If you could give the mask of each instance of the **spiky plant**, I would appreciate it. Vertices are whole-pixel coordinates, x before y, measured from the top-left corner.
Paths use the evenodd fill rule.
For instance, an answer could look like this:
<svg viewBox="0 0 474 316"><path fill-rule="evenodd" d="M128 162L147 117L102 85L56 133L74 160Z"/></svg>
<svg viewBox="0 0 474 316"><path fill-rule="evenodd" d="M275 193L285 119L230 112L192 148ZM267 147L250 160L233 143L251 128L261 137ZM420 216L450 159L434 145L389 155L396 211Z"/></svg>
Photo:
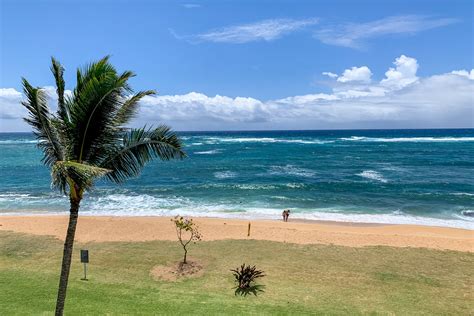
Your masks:
<svg viewBox="0 0 474 316"><path fill-rule="evenodd" d="M235 269L232 269L233 275L238 285L237 286L238 289L249 289L258 277L259 278L264 277L265 275L263 271L257 269L256 266L246 265L245 266L245 263L239 267Z"/></svg>
<svg viewBox="0 0 474 316"><path fill-rule="evenodd" d="M63 315L75 233L80 204L85 192L91 189L97 179L102 177L117 184L138 175L146 163L155 158L163 160L180 159L185 157L181 140L168 127L163 125L156 128L141 128L128 130L124 127L137 113L139 102L144 96L153 95L154 91L150 90L134 93L127 81L135 75L130 70L119 74L106 57L77 70L77 83L71 94L65 94L65 83L63 77L64 69L56 59L52 58L51 70L54 76L58 98L56 114L51 113L48 105L46 92L42 89L31 85L26 79L22 78L24 93L26 98L22 103L30 113L24 120L31 125L38 142L38 146L44 153L43 161L51 170L52 186L58 189L69 196L70 203L69 222L64 247L56 308L56 315Z"/></svg>

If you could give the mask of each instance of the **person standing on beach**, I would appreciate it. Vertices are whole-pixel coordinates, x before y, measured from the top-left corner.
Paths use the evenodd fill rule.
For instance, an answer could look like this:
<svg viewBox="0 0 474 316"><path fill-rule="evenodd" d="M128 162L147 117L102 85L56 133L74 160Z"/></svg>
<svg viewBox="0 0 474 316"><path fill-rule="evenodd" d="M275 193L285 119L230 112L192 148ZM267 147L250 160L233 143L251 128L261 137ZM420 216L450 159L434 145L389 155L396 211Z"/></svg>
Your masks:
<svg viewBox="0 0 474 316"><path fill-rule="evenodd" d="M283 211L282 214L283 220L284 222L288 222L288 218L290 213L290 211L291 210L287 209Z"/></svg>

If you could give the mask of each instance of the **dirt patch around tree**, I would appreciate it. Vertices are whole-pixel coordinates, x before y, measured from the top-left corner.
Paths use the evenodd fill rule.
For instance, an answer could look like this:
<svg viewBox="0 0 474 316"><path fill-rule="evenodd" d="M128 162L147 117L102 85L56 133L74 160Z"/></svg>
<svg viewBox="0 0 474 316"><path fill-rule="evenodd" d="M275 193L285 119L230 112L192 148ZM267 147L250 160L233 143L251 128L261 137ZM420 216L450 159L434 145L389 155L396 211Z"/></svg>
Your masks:
<svg viewBox="0 0 474 316"><path fill-rule="evenodd" d="M199 277L203 275L204 271L203 265L199 263L194 260L187 260L187 263L180 262L175 264L166 266L160 265L155 266L151 269L150 274L155 280L160 281L179 281L188 278L194 278Z"/></svg>

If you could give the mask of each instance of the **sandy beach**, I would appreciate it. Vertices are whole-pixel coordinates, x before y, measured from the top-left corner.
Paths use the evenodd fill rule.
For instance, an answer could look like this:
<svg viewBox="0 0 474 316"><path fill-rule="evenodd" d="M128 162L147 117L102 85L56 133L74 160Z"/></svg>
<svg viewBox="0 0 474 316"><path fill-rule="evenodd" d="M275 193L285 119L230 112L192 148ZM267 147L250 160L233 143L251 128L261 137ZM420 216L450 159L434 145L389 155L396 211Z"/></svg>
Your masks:
<svg viewBox="0 0 474 316"><path fill-rule="evenodd" d="M244 239L265 240L301 244L331 244L354 247L359 247L381 245L399 247L420 247L436 249L474 252L474 231L452 228L407 225L393 225L305 221L291 221L286 223L278 221L262 220L251 220L251 230L250 237L247 236L248 220L205 218L194 218L203 235L203 240ZM79 218L76 236L76 240L82 242L176 240L175 232L169 217L84 217ZM64 238L68 218L64 216L0 216L0 230L10 231L40 235L50 235L60 239Z"/></svg>

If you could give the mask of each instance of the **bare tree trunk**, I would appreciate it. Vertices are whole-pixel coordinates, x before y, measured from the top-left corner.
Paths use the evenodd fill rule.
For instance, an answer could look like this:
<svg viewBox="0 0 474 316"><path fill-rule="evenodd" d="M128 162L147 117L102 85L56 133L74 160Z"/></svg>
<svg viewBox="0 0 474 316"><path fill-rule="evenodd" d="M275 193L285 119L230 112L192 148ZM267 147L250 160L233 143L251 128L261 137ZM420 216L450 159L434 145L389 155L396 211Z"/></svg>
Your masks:
<svg viewBox="0 0 474 316"><path fill-rule="evenodd" d="M187 263L186 258L187 260L187 250L185 247L184 250L185 251L183 263L186 264Z"/></svg>
<svg viewBox="0 0 474 316"><path fill-rule="evenodd" d="M57 299L55 315L58 316L63 316L67 288L73 250L74 239L78 216L79 207L80 203L80 199L70 198L70 211L69 222L65 241L64 246L60 279Z"/></svg>

